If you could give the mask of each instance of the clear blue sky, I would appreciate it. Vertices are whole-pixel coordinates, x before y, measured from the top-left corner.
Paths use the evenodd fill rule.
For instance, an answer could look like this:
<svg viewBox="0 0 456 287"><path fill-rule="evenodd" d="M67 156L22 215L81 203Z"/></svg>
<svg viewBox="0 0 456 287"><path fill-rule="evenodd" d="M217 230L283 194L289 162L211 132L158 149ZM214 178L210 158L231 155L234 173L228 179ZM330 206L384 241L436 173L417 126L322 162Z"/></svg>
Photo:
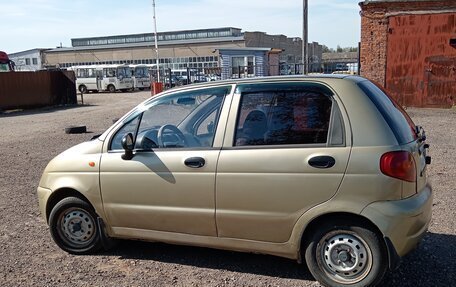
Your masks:
<svg viewBox="0 0 456 287"><path fill-rule="evenodd" d="M152 0L111 1L99 0L0 0L0 24L1 30L0 49L10 53L35 48L48 48L60 45L71 46L70 38L153 32ZM281 0L277 1L255 0L156 0L157 23L158 31L168 31L192 29L224 27L236 27L248 31L261 31L273 34L283 34L291 37L302 36L302 0ZM309 41L316 41L333 48L339 45L343 47L357 45L360 35L360 21L358 1L354 0L309 0Z"/></svg>

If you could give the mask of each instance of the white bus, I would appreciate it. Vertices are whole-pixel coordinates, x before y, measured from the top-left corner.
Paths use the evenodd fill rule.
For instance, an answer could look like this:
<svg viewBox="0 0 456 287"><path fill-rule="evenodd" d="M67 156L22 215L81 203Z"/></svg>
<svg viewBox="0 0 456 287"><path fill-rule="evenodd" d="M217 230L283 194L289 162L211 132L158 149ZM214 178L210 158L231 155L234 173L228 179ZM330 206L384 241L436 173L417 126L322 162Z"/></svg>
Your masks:
<svg viewBox="0 0 456 287"><path fill-rule="evenodd" d="M133 84L131 68L127 65L90 65L88 66L74 66L69 69L74 71L76 76L76 86L79 91L83 93L90 91L98 92L103 91L114 92L119 90L122 91L126 91L133 88Z"/></svg>
<svg viewBox="0 0 456 287"><path fill-rule="evenodd" d="M136 89L143 90L146 88L150 88L151 83L150 82L149 66L145 65L130 65L129 68L130 66L132 72L133 86Z"/></svg>

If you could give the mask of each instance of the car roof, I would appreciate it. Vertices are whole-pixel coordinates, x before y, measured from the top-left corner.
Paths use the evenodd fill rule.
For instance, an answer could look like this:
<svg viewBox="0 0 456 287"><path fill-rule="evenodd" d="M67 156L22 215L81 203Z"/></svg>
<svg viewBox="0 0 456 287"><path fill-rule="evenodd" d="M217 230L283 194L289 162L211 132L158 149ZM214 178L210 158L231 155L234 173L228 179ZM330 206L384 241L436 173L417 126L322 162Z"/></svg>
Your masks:
<svg viewBox="0 0 456 287"><path fill-rule="evenodd" d="M256 77L236 79L232 79L222 80L211 82L205 82L188 85L177 88L171 89L167 91L174 91L187 88L195 87L205 87L215 85L221 85L225 84L229 85L236 84L244 84L268 82L289 81L312 80L317 80L324 81L330 79L336 79L347 80L355 82L360 82L366 80L365 78L358 76L354 75L340 74L312 74L310 75L296 75L274 76L270 76Z"/></svg>

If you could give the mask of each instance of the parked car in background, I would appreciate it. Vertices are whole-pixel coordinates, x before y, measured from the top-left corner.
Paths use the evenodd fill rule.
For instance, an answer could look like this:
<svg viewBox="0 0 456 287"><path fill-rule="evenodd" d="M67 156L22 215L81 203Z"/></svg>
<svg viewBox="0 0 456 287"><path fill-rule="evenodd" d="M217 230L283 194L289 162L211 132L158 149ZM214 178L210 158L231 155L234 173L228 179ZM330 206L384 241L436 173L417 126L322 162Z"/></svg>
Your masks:
<svg viewBox="0 0 456 287"><path fill-rule="evenodd" d="M14 71L15 65L15 63L9 59L9 58L6 52L0 51L0 72L9 72Z"/></svg>
<svg viewBox="0 0 456 287"><path fill-rule="evenodd" d="M172 75L169 76L164 78L164 83L166 88L170 88L178 86L182 86L184 84L185 80L182 78L178 76L170 74Z"/></svg>
<svg viewBox="0 0 456 287"><path fill-rule="evenodd" d="M394 270L400 258L413 250L425 233L431 218L433 194L427 178L426 165L430 163L424 130L415 125L405 111L372 82L357 76L334 75L330 76L301 76L249 79L211 82L171 89L138 105L97 138L73 147L54 158L45 169L38 188L39 208L58 247L72 254L84 254L96 252L114 238L147 240L269 254L306 262L312 275L325 286L377 286L388 269Z"/></svg>

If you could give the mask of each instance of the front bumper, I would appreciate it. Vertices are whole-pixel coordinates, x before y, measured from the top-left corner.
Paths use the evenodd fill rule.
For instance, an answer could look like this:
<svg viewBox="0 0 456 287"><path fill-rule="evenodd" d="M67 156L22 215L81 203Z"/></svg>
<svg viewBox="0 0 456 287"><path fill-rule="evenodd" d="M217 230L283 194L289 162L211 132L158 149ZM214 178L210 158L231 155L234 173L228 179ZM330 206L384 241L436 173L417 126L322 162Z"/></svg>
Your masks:
<svg viewBox="0 0 456 287"><path fill-rule="evenodd" d="M51 195L52 191L49 189L41 187L38 187L37 190L37 195L39 204L39 208L41 215L47 223L46 205L50 195Z"/></svg>
<svg viewBox="0 0 456 287"><path fill-rule="evenodd" d="M415 248L426 232L431 219L433 196L431 185L426 185L419 193L411 197L402 200L392 201L386 201L376 202L369 205L363 210L361 214L373 222L380 230L384 236L388 246L390 258L390 266L392 261L391 256L402 257Z"/></svg>

